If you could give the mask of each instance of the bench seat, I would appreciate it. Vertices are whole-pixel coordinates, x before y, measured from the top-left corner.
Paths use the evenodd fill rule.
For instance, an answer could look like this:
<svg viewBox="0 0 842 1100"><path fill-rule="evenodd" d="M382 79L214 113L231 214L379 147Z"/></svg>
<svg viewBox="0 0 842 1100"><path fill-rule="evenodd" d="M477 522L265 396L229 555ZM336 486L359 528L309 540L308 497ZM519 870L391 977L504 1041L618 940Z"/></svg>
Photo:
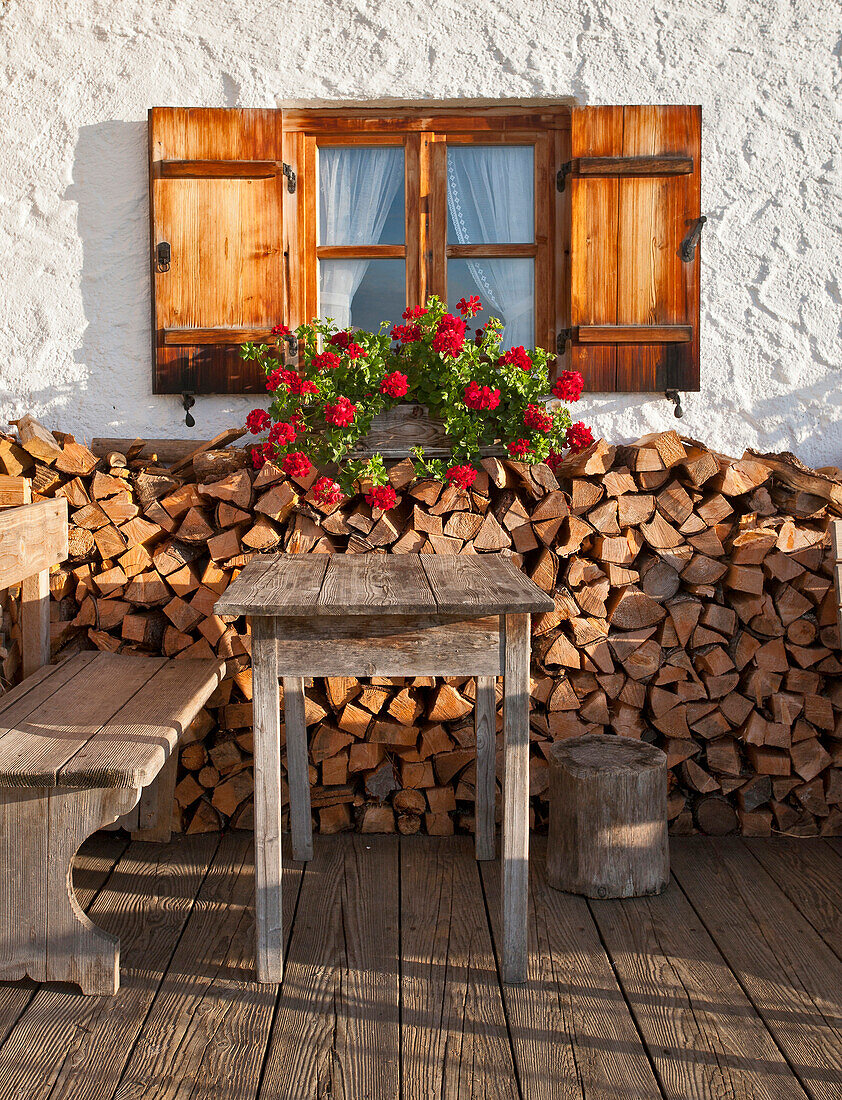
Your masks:
<svg viewBox="0 0 842 1100"><path fill-rule="evenodd" d="M0 786L55 787L144 788L154 780L185 730L221 681L225 662L214 660L183 660L85 651L56 666L47 665L0 699Z"/></svg>
<svg viewBox="0 0 842 1100"><path fill-rule="evenodd" d="M177 741L224 677L225 662L84 652L56 666L43 666L0 699L0 980L70 981L90 993L115 993L119 985L119 939L92 925L78 904L73 889L71 869L74 855L87 836L131 811L165 766L174 785ZM163 794L158 780L157 819L148 833L168 835L172 804L171 784Z"/></svg>

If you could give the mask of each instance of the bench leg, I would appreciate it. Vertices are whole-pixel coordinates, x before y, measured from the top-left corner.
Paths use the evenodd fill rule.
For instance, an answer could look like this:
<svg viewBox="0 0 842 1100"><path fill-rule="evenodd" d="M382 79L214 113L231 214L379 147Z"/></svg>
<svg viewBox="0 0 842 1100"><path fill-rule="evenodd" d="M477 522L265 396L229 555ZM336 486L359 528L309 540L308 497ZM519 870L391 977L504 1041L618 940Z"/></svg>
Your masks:
<svg viewBox="0 0 842 1100"><path fill-rule="evenodd" d="M311 802L308 766L308 747L304 700L304 683L301 677L284 677L284 713L290 813L290 824L293 859L299 861L312 861L313 853Z"/></svg>
<svg viewBox="0 0 842 1100"><path fill-rule="evenodd" d="M529 780L529 683L530 661L530 617L527 613L505 616L504 753L503 885L503 980L508 983L524 983L527 979L528 848Z"/></svg>
<svg viewBox="0 0 842 1100"><path fill-rule="evenodd" d="M166 844L171 840L174 798L177 777L179 753L174 749L152 784L143 789L138 807L138 828L131 832L131 840Z"/></svg>
<svg viewBox="0 0 842 1100"><path fill-rule="evenodd" d="M86 837L130 810L140 796L139 790L48 788L0 788L0 980L15 980L28 976L36 981L58 981L78 984L84 993L114 994L119 986L119 939L92 924L79 905L72 884L72 861Z"/></svg>
<svg viewBox="0 0 842 1100"><path fill-rule="evenodd" d="M477 860L493 860L495 855L496 745L496 698L494 677L478 677L476 687L475 724L477 755L476 765L475 812L475 854Z"/></svg>

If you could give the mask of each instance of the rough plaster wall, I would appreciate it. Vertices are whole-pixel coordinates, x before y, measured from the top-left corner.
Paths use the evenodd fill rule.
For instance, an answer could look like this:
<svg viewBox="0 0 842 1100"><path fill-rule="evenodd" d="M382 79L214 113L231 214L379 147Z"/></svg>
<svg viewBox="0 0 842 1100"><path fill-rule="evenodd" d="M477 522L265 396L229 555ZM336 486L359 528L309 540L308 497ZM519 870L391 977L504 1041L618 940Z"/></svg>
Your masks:
<svg viewBox="0 0 842 1100"><path fill-rule="evenodd" d="M2 263L0 278L0 414L4 419L29 411L84 438L102 434L186 437L178 398L151 396L145 123L147 106L158 104L266 106L292 99L573 96L583 103L701 103L703 107L703 210L710 218L703 237L702 394L687 396L683 430L733 454L747 445L797 451L808 463L842 463L840 368L840 87L840 19L835 0L670 0L654 9L635 0L551 3L546 0L334 0L330 1L200 0L5 0L0 12L0 232ZM589 397L580 409L600 433L617 440L677 424L664 398ZM251 400L201 397L195 409L198 439L243 418Z"/></svg>

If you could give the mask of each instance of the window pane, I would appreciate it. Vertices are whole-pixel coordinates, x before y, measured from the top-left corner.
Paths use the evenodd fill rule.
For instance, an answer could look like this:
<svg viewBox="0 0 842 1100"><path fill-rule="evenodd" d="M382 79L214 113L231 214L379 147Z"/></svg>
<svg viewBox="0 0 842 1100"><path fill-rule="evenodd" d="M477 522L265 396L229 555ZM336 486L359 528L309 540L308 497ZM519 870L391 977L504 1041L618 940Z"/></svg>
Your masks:
<svg viewBox="0 0 842 1100"><path fill-rule="evenodd" d="M403 244L405 239L404 196L404 147L379 146L329 147L321 146L318 151L319 173L319 245L347 245Z"/></svg>
<svg viewBox="0 0 842 1100"><path fill-rule="evenodd" d="M503 347L508 348L515 346L534 347L534 260L520 258L497 258L493 259L449 259L447 268L448 308L455 313L457 301L463 297L478 296L484 308L469 324L474 327L481 327L492 315L506 323L503 332Z"/></svg>
<svg viewBox="0 0 842 1100"><path fill-rule="evenodd" d="M319 262L320 317L333 317L340 329L351 326L377 332L382 321L397 322L406 307L405 261L400 259L323 260Z"/></svg>
<svg viewBox="0 0 842 1100"><path fill-rule="evenodd" d="M481 244L534 243L534 146L490 146L449 146L447 152L448 242L452 244Z"/></svg>

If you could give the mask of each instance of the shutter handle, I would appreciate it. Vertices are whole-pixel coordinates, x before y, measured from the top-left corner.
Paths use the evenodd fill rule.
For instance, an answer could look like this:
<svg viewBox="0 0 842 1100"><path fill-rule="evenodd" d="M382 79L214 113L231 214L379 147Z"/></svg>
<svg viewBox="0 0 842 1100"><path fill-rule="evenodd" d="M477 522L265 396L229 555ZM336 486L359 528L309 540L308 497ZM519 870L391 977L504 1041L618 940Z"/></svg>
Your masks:
<svg viewBox="0 0 842 1100"><path fill-rule="evenodd" d="M185 420L185 425L191 428L195 426L195 420L190 411L195 404L195 397L191 391L182 392L182 406L186 413Z"/></svg>
<svg viewBox="0 0 842 1100"><path fill-rule="evenodd" d="M696 247L700 239L702 228L708 219L704 215L693 221L679 248L679 254L682 261L688 263L693 262Z"/></svg>
<svg viewBox="0 0 842 1100"><path fill-rule="evenodd" d="M163 241L157 244L156 249L156 264L158 272L165 272L169 270L171 262L171 247L169 242Z"/></svg>
<svg viewBox="0 0 842 1100"><path fill-rule="evenodd" d="M669 400L673 402L675 406L674 415L677 418L683 418L684 412L681 403L681 395L679 391L675 389L667 389L665 392L665 397Z"/></svg>

